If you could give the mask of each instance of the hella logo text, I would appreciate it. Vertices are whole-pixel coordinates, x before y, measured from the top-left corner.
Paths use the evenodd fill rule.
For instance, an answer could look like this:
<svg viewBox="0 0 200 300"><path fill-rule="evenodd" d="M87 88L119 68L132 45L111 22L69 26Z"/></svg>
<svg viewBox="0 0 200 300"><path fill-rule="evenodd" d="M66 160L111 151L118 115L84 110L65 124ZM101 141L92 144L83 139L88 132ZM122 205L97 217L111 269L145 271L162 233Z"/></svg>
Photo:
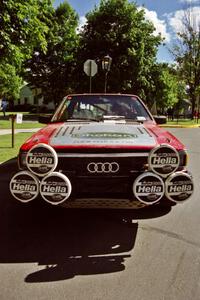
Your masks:
<svg viewBox="0 0 200 300"><path fill-rule="evenodd" d="M26 184L14 183L12 187L13 190L16 191L36 191L36 186L34 185Z"/></svg>
<svg viewBox="0 0 200 300"><path fill-rule="evenodd" d="M63 186L57 186L47 185L43 185L42 188L42 193L67 193L67 187Z"/></svg>
<svg viewBox="0 0 200 300"><path fill-rule="evenodd" d="M47 165L53 164L53 158L51 157L40 157L35 156L31 157L28 157L28 163L31 164L37 165L42 164L49 164Z"/></svg>
<svg viewBox="0 0 200 300"><path fill-rule="evenodd" d="M186 184L184 185L173 185L169 186L169 193L178 192L188 192L193 190L192 185L188 185Z"/></svg>
<svg viewBox="0 0 200 300"><path fill-rule="evenodd" d="M171 164L173 165L178 163L178 158L176 157L169 157L157 156L152 158L152 163L155 165L160 165Z"/></svg>
<svg viewBox="0 0 200 300"><path fill-rule="evenodd" d="M148 186L140 185L142 186L137 186L137 193L159 193L163 192L163 187L161 186L150 185Z"/></svg>

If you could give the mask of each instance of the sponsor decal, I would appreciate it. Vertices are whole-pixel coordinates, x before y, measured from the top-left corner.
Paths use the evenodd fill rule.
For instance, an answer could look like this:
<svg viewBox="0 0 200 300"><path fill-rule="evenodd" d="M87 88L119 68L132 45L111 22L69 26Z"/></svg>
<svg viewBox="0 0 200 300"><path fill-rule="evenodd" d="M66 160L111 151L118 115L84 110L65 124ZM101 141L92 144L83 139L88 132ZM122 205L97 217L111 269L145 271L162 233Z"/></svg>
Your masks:
<svg viewBox="0 0 200 300"><path fill-rule="evenodd" d="M32 174L28 171L23 171L16 173L12 178L10 182L10 191L14 198L24 203L31 201L38 196L39 192L39 182L36 176Z"/></svg>
<svg viewBox="0 0 200 300"><path fill-rule="evenodd" d="M57 166L58 160L56 152L52 147L46 144L37 144L31 148L27 154L26 159L26 164L29 170L33 173L39 176L45 176L51 172L53 172Z"/></svg>
<svg viewBox="0 0 200 300"><path fill-rule="evenodd" d="M181 172L176 172L168 177L165 183L165 191L166 197L170 200L174 202L179 203L183 202L189 199L193 193L194 189L194 184L191 175L187 173Z"/></svg>
<svg viewBox="0 0 200 300"><path fill-rule="evenodd" d="M103 139L101 138L112 139L130 139L139 137L135 134L126 133L120 132L87 132L85 133L80 133L72 134L72 137L75 138L98 138Z"/></svg>
<svg viewBox="0 0 200 300"><path fill-rule="evenodd" d="M43 199L49 203L56 205L60 204L66 201L69 197L72 189L71 184L68 178L64 174L57 172L52 172L52 173L48 175L41 180L40 187L40 193Z"/></svg>
<svg viewBox="0 0 200 300"><path fill-rule="evenodd" d="M180 159L179 154L176 149L169 145L160 145L152 150L149 155L148 161L149 167L150 170L159 175L165 178L176 171L179 166L180 162Z"/></svg>
<svg viewBox="0 0 200 300"><path fill-rule="evenodd" d="M165 191L164 187L164 183L161 177L151 172L146 172L137 177L133 185L133 192L135 197L141 202L147 204L153 204L159 201L163 196Z"/></svg>

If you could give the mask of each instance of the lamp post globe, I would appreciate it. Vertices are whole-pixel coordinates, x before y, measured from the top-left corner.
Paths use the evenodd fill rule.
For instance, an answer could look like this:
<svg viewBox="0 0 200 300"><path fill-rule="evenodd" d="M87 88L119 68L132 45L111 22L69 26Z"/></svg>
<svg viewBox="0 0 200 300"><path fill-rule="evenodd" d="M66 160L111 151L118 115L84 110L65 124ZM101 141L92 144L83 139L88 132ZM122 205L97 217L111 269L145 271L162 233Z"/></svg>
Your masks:
<svg viewBox="0 0 200 300"><path fill-rule="evenodd" d="M109 55L106 55L102 60L102 68L105 72L105 82L104 91L106 94L107 84L107 80L108 72L109 72L111 67L112 59Z"/></svg>
<svg viewBox="0 0 200 300"><path fill-rule="evenodd" d="M109 71L110 71L111 64L112 62L112 58L108 55L106 55L102 60L102 68L103 70L108 72Z"/></svg>

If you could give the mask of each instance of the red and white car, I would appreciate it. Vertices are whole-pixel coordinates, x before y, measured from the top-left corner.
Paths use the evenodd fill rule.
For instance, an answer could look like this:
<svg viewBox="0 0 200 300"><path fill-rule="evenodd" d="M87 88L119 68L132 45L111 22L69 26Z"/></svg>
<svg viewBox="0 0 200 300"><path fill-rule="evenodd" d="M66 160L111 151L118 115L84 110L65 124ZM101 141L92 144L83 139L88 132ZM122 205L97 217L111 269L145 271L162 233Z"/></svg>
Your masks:
<svg viewBox="0 0 200 300"><path fill-rule="evenodd" d="M190 198L193 192L193 181L191 175L186 171L187 155L184 145L171 134L158 126L153 117L141 100L136 95L108 94L79 94L66 96L56 110L52 118L41 117L40 121L48 124L30 138L21 146L19 154L19 172L14 175L10 182L10 191L17 200L26 203L39 197L53 205L61 205L67 207L99 207L122 208L139 208L154 204L172 204L181 203Z"/></svg>

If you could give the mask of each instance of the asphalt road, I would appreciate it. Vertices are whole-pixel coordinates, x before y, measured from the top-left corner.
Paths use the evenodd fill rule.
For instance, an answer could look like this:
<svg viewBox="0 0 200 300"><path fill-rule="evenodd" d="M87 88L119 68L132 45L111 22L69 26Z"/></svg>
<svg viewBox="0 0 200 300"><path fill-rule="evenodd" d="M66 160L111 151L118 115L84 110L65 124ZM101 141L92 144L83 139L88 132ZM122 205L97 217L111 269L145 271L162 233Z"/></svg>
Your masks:
<svg viewBox="0 0 200 300"><path fill-rule="evenodd" d="M14 159L0 166L0 300L54 299L83 300L184 300L200 300L200 172L200 128L193 129L169 129L183 141L188 148L190 157L189 168L193 174L195 182L195 192L191 199L187 202L169 209L152 209L136 211L74 210L56 209L50 206L35 203L34 207L15 207L10 205L11 199L8 192L7 181L15 173L16 163Z"/></svg>

